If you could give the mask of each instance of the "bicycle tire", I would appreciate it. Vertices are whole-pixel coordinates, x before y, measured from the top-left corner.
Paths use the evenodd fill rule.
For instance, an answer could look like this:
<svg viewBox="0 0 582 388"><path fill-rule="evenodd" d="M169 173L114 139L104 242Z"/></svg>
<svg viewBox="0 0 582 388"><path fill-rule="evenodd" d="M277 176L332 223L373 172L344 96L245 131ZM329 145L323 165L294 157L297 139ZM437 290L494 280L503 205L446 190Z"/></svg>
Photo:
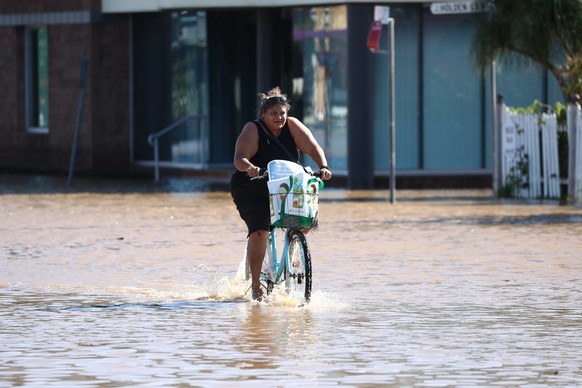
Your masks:
<svg viewBox="0 0 582 388"><path fill-rule="evenodd" d="M297 295L304 298L305 303L310 302L312 287L312 265L310 252L305 235L301 232L296 230L290 230L287 235L289 242L287 254L288 259L285 264L285 286L287 293Z"/></svg>

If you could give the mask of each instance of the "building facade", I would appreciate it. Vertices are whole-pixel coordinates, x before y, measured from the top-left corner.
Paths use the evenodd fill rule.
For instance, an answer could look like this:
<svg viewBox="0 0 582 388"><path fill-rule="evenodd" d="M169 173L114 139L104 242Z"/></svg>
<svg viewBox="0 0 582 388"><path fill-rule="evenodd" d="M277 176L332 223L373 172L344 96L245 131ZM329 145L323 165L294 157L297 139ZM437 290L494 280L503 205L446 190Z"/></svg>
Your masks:
<svg viewBox="0 0 582 388"><path fill-rule="evenodd" d="M77 118L81 118L77 167L79 171L108 172L128 171L130 164L130 112L128 108L129 78L129 26L125 18L103 17L100 1L47 0L43 1L3 1L0 5L0 125L0 169L59 172L68 170ZM84 55L89 59L83 115L78 115L81 98L80 78L82 59Z"/></svg>
<svg viewBox="0 0 582 388"><path fill-rule="evenodd" d="M75 131L79 127L76 171L92 174L124 174L152 169L155 155L149 136L165 131L159 138L159 158L162 168L204 172L232 169L234 144L243 124L256 116L256 93L279 85L292 101L292 114L305 121L324 148L338 181L350 189L366 189L385 186L390 169L389 58L386 53L372 54L366 44L374 12L373 4L360 2L254 1L252 6L236 0L195 1L191 0L28 0L4 0L0 6L1 87L4 92L0 96L0 168L18 170L68 171ZM478 72L471 59L471 39L476 28L475 15L453 7L442 7L435 13L435 3L412 1L383 1L395 23L395 125L396 175L399 187L490 187L492 173L491 144L492 75ZM508 63L497 65L496 78L497 91L512 106L528 106L536 99L553 104L561 95L555 81L541 68ZM387 29L383 30L380 46L388 48ZM83 63L87 63L87 83L82 83Z"/></svg>

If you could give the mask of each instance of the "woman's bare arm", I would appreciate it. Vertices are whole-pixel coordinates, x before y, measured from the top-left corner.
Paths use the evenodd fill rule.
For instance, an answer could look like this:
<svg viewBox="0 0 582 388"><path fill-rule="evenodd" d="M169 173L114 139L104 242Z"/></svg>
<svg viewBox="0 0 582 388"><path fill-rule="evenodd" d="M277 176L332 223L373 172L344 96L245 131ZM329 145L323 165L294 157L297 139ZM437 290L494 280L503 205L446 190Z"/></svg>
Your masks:
<svg viewBox="0 0 582 388"><path fill-rule="evenodd" d="M327 167L327 160L323 150L314 137L311 131L299 120L293 117L288 117L289 128L296 144L300 150L310 156L319 167ZM328 167L327 169L321 169L322 175L322 179L327 180L331 178L331 172Z"/></svg>
<svg viewBox="0 0 582 388"><path fill-rule="evenodd" d="M258 140L259 142L257 127L251 122L247 122L243 128L235 144L234 163L235 167L241 172L245 172L250 176L258 176L260 172L258 167L253 165L249 160L258 152Z"/></svg>

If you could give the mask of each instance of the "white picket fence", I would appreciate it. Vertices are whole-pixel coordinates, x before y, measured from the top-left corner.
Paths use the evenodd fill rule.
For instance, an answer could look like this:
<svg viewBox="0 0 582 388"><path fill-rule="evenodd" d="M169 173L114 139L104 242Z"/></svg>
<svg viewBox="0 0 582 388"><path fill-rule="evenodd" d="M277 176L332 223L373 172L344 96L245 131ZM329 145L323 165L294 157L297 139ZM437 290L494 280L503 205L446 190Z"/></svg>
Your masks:
<svg viewBox="0 0 582 388"><path fill-rule="evenodd" d="M572 200L577 201L582 201L582 112L580 106L568 105L568 128L569 150L569 175L568 184L569 188L568 193Z"/></svg>
<svg viewBox="0 0 582 388"><path fill-rule="evenodd" d="M524 114L511 112L506 106L502 104L501 117L501 185L510 188L512 197L525 198L560 198L560 176L558 158L558 126L555 114Z"/></svg>

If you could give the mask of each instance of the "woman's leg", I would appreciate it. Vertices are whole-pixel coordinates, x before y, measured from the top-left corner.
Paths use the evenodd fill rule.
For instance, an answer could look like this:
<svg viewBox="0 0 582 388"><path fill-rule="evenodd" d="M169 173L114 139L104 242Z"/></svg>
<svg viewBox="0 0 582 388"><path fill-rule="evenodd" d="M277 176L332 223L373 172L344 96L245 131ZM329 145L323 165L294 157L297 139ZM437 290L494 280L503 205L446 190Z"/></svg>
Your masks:
<svg viewBox="0 0 582 388"><path fill-rule="evenodd" d="M250 234L247 243L247 261L249 264L251 272L252 286L252 295L253 299L261 300L264 294L260 286L260 274L266 250L266 245L269 232L265 230L260 230Z"/></svg>

